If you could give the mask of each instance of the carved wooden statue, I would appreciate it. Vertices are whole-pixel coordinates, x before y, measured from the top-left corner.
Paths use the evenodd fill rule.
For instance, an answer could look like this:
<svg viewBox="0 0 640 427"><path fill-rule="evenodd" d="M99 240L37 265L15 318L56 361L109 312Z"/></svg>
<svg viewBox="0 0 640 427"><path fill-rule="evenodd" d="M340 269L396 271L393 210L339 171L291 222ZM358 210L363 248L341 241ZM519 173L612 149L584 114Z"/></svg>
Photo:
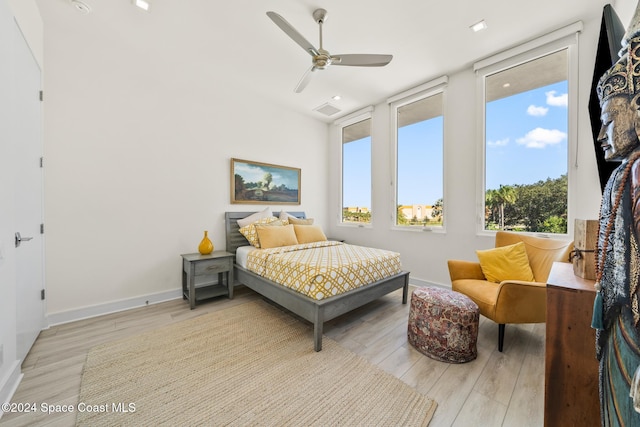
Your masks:
<svg viewBox="0 0 640 427"><path fill-rule="evenodd" d="M621 57L600 79L597 90L602 112L601 117L602 127L598 138L607 161L622 162L611 175L604 190L600 212L596 266L596 285L597 295L594 304L593 326L597 329L596 354L600 364L600 386L601 420L603 426L640 426L640 381L634 377L640 378L640 307L639 302L640 264L640 138L640 4L622 43Z"/></svg>

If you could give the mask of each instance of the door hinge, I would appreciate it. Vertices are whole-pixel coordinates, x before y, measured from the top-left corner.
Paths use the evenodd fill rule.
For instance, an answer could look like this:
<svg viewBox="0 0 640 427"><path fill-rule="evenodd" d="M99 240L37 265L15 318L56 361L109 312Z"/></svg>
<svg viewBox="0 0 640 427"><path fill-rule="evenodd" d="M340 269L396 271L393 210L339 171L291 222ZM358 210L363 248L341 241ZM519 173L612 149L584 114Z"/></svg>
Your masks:
<svg viewBox="0 0 640 427"><path fill-rule="evenodd" d="M41 292L41 300L45 300L45 289L42 289Z"/></svg>
<svg viewBox="0 0 640 427"><path fill-rule="evenodd" d="M42 156L41 158L40 156L39 163L40 168L43 168L44 161Z"/></svg>
<svg viewBox="0 0 640 427"><path fill-rule="evenodd" d="M39 92L39 100L42 101L43 101L44 95L43 96L43 92L41 89Z"/></svg>
<svg viewBox="0 0 640 427"><path fill-rule="evenodd" d="M44 225L42 222L40 225L40 234L44 234Z"/></svg>

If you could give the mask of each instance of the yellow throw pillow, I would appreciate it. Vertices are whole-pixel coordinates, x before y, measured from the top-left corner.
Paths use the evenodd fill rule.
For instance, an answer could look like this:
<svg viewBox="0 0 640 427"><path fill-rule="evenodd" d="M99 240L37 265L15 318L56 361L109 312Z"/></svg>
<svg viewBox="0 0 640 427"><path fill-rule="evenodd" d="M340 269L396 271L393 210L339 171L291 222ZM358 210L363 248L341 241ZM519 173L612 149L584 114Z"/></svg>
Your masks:
<svg viewBox="0 0 640 427"><path fill-rule="evenodd" d="M300 219L300 218L293 217L289 217L288 220L289 224L308 225L312 225L314 220L313 218Z"/></svg>
<svg viewBox="0 0 640 427"><path fill-rule="evenodd" d="M282 222L275 217L268 217L266 218L262 218L255 222L240 228L239 230L241 234L243 234L250 244L256 248L260 248L260 244L258 235L256 231L256 225L267 224L274 225L282 225Z"/></svg>
<svg viewBox="0 0 640 427"><path fill-rule="evenodd" d="M269 225L256 225L256 230L259 237L260 247L264 249L277 247L294 245L298 244L293 225L275 226Z"/></svg>
<svg viewBox="0 0 640 427"><path fill-rule="evenodd" d="M485 277L489 281L499 283L505 280L535 281L529 262L524 243L520 242L515 244L487 250L477 250L476 253Z"/></svg>
<svg viewBox="0 0 640 427"><path fill-rule="evenodd" d="M320 226L314 225L304 225L294 224L295 233L297 238L298 243L302 244L305 243L311 243L321 241L326 241L327 239Z"/></svg>

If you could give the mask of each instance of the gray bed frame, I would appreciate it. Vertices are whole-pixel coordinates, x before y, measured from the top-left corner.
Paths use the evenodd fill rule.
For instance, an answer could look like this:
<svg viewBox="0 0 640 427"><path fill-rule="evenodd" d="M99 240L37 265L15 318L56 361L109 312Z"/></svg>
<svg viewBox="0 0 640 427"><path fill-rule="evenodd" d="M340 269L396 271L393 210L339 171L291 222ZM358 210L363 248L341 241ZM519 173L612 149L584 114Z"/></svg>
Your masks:
<svg viewBox="0 0 640 427"><path fill-rule="evenodd" d="M314 324L314 350L319 352L322 348L323 323L355 309L400 288L403 288L402 304L406 304L407 300L409 280L409 272L404 271L392 276L336 296L321 300L316 300L260 276L234 263L235 271L235 278L241 283L270 300ZM239 231L237 220L247 217L255 212L225 212L226 248L227 252L235 253L238 247L250 244ZM305 218L305 212L289 212L289 214L301 218Z"/></svg>

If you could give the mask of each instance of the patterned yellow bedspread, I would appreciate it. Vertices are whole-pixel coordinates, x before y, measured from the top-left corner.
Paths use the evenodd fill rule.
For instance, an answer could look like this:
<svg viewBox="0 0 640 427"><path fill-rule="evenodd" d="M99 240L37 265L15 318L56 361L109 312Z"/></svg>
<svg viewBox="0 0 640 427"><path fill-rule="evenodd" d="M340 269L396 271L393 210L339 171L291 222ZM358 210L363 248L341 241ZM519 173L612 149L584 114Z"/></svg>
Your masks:
<svg viewBox="0 0 640 427"><path fill-rule="evenodd" d="M315 299L319 300L343 293L401 272L400 253L379 249L350 245L333 241L324 241L312 243L266 249L257 249L249 253L247 261L247 268L261 276Z"/></svg>

